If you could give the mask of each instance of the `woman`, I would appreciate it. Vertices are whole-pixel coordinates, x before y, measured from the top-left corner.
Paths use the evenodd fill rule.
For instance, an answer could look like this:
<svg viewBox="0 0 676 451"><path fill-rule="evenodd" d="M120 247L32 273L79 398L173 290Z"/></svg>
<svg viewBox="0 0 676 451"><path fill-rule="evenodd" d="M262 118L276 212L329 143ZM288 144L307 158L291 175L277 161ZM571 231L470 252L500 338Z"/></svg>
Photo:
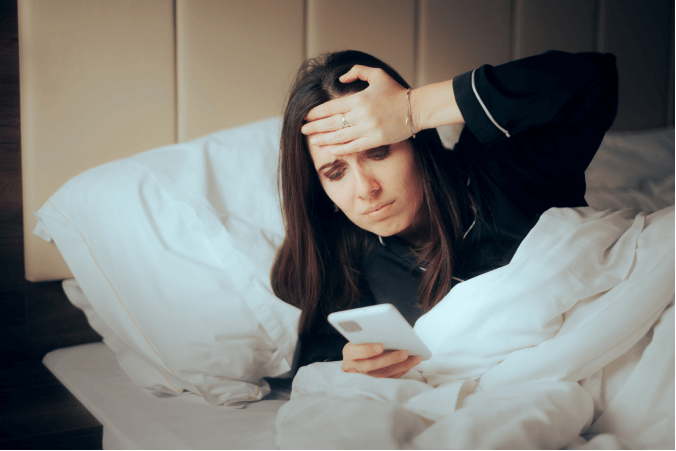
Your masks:
<svg viewBox="0 0 676 451"><path fill-rule="evenodd" d="M317 361L343 360L343 371L364 373L376 377L400 377L420 362L419 357L400 352L383 352L381 344L355 345L348 343L326 322L326 316L334 311L387 302L394 304L411 324L443 298L455 284L507 264L540 215L549 208L586 206L584 173L615 116L617 107L617 75L614 55L551 52L493 67L486 65L448 81L411 90L401 76L383 62L362 52L344 51L308 60L301 68L290 93L284 116L280 160L282 203L287 235L272 268L272 285L277 297L301 308L300 335L300 366ZM443 148L435 126L466 124L452 151Z"/></svg>

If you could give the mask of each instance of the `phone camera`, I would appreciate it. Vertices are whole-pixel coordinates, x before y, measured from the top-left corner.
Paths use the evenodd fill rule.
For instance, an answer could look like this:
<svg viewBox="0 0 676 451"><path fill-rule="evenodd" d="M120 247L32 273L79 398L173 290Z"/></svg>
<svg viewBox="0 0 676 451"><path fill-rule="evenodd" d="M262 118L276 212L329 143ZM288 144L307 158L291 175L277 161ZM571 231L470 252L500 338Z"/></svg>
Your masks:
<svg viewBox="0 0 676 451"><path fill-rule="evenodd" d="M361 331L362 329L359 325L359 324L353 321L347 321L343 322L340 322L339 325L344 331L348 333Z"/></svg>

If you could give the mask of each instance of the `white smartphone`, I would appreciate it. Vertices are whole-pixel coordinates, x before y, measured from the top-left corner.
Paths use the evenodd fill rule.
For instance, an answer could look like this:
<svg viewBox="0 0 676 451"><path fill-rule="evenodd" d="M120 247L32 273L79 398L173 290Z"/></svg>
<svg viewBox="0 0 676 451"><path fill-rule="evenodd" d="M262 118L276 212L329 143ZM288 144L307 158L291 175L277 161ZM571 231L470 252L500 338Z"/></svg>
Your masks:
<svg viewBox="0 0 676 451"><path fill-rule="evenodd" d="M376 305L335 312L328 315L328 321L335 328L349 341L355 344L372 343L382 343L385 350L406 350L410 356L419 355L423 361L432 358L432 353L418 336L413 329L397 309L391 304L378 304Z"/></svg>

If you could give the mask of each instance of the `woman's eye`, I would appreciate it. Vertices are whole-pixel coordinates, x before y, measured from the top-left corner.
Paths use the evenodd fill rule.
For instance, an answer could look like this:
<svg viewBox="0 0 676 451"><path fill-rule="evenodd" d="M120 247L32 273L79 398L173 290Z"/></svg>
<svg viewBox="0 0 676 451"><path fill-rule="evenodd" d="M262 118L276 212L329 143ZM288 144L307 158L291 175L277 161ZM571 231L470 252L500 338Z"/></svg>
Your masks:
<svg viewBox="0 0 676 451"><path fill-rule="evenodd" d="M343 175L344 171L343 169L340 169L326 174L326 176L330 181L334 181L338 179Z"/></svg>
<svg viewBox="0 0 676 451"><path fill-rule="evenodd" d="M369 158L375 160L381 160L385 158L388 154L390 149L386 147L384 150L381 150L373 154L369 155Z"/></svg>

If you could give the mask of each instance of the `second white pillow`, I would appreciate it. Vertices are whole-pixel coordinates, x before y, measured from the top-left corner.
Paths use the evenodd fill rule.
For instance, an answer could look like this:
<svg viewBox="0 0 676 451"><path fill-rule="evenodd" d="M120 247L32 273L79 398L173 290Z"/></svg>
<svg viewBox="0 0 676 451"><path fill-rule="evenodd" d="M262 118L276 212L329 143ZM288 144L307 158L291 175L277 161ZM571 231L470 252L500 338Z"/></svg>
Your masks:
<svg viewBox="0 0 676 451"><path fill-rule="evenodd" d="M124 369L138 385L174 394L186 390L202 394L208 402L238 407L261 398L270 391L264 377L281 377L290 371L297 339L296 329L299 311L273 296L269 282L269 270L283 233L275 184L280 120L274 119L216 133L187 143L172 145L93 168L69 180L36 214L39 220L35 233L48 240L53 238L92 308L88 314L90 322L115 351Z"/></svg>

